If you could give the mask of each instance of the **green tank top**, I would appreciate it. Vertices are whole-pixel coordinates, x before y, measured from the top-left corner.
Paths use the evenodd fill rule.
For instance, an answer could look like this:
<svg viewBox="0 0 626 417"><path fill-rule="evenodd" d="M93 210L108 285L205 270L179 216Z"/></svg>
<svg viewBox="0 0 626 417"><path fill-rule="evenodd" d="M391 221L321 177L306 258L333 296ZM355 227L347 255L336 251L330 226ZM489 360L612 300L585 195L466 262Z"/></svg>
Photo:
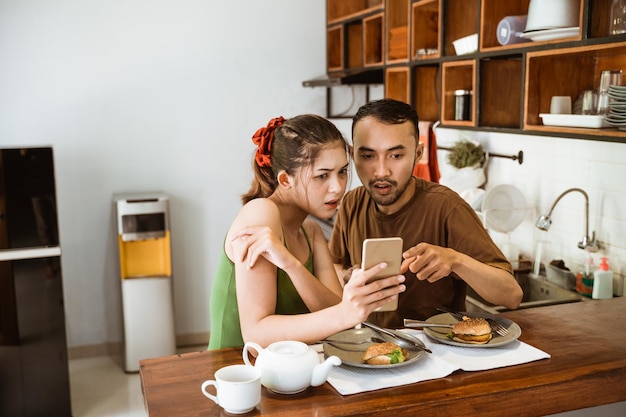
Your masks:
<svg viewBox="0 0 626 417"><path fill-rule="evenodd" d="M218 265L210 296L210 338L208 349L211 350L229 347L238 347L243 346L237 300L235 278L235 266L223 249ZM285 270L277 269L277 296L275 314L282 315L302 314L311 312L301 298ZM307 270L313 273L313 254L308 236L302 227L309 249L309 257L305 264Z"/></svg>

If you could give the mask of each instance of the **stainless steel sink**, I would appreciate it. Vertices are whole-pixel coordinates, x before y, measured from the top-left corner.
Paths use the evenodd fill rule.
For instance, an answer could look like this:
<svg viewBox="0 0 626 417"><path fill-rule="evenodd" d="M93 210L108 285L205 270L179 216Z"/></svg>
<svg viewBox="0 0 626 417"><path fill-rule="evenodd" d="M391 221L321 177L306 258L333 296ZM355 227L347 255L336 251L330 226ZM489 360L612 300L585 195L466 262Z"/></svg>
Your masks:
<svg viewBox="0 0 626 417"><path fill-rule="evenodd" d="M568 290L550 282L543 276L538 276L526 273L521 274L516 274L516 278L523 290L524 295L521 304L518 309L530 308L576 302L585 301L588 299L573 291ZM468 287L468 291L466 299L466 305L467 311L483 311L496 314L500 312L511 311L508 307L494 305L486 301L481 297L472 289Z"/></svg>

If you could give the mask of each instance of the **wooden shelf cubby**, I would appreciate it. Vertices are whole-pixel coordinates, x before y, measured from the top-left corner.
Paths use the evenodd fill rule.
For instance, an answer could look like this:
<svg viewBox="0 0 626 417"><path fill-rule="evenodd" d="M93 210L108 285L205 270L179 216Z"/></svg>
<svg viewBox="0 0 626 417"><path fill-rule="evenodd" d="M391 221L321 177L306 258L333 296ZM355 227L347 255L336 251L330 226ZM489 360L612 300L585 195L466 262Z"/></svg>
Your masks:
<svg viewBox="0 0 626 417"><path fill-rule="evenodd" d="M364 67L383 65L384 61L383 53L384 47L383 27L384 27L384 13L379 13L363 19L364 31Z"/></svg>
<svg viewBox="0 0 626 417"><path fill-rule="evenodd" d="M327 24L331 24L352 19L367 13L383 9L384 5L384 0L327 0L326 4L327 16Z"/></svg>
<svg viewBox="0 0 626 417"><path fill-rule="evenodd" d="M442 97L441 120L442 124L447 124L451 126L476 126L476 120L475 116L476 102L475 84L476 76L476 60L472 60L454 61L444 62L442 68ZM457 90L468 90L472 92L470 103L470 120L455 120L454 116L455 106L455 101L454 92Z"/></svg>
<svg viewBox="0 0 626 417"><path fill-rule="evenodd" d="M549 113L551 96L570 96L573 102L585 90L598 88L601 71L606 70L626 68L626 41L622 42L597 45L592 48L582 46L552 50L529 52L526 57L527 72L525 77L524 106L524 124L523 129L536 131L551 132L559 131L597 136L612 135L626 138L626 133L613 128L597 129L571 128L564 127L544 126L539 115L543 113Z"/></svg>
<svg viewBox="0 0 626 417"><path fill-rule="evenodd" d="M529 46L522 43L513 44L508 46L501 46L497 38L497 29L499 24L502 19L508 16L520 16L527 15L530 0L511 0L507 1L495 0L482 0L481 11L481 19L480 44L479 49L482 51L487 51L491 49L512 48Z"/></svg>
<svg viewBox="0 0 626 417"><path fill-rule="evenodd" d="M386 20L385 25L386 29L385 36L385 40L386 46L385 51L387 64L391 64L401 62L407 62L409 59L409 30L410 0L395 0L386 2L385 17Z"/></svg>
<svg viewBox="0 0 626 417"><path fill-rule="evenodd" d="M405 102L410 102L410 71L408 66L399 66L397 67L387 67L385 73L385 97Z"/></svg>
<svg viewBox="0 0 626 417"><path fill-rule="evenodd" d="M454 46L452 42L456 40L479 32L479 14L480 0L446 0L444 3L444 18L442 19L444 43L444 55L449 56L455 56L456 54Z"/></svg>
<svg viewBox="0 0 626 417"><path fill-rule="evenodd" d="M364 60L363 59L363 21L349 22L345 27L347 51L346 49L347 58L346 67L349 69L359 68L363 67Z"/></svg>
<svg viewBox="0 0 626 417"><path fill-rule="evenodd" d="M441 87L440 66L437 64L432 64L413 67L413 100L414 106L418 114L419 120L426 120L434 122L440 119L441 95L440 85Z"/></svg>
<svg viewBox="0 0 626 417"><path fill-rule="evenodd" d="M338 71L343 69L343 59L344 43L343 26L336 26L327 28L327 71L329 72Z"/></svg>
<svg viewBox="0 0 626 417"><path fill-rule="evenodd" d="M510 57L484 59L480 61L479 78L480 91L477 100L479 104L478 109L479 118L478 122L479 126L520 129L521 125L522 91L522 67L523 63L521 55Z"/></svg>
<svg viewBox="0 0 626 417"><path fill-rule="evenodd" d="M412 4L411 27L411 50L410 57L415 60L439 58L441 55L441 49L440 45L441 33L439 21L441 4L439 0L421 0Z"/></svg>

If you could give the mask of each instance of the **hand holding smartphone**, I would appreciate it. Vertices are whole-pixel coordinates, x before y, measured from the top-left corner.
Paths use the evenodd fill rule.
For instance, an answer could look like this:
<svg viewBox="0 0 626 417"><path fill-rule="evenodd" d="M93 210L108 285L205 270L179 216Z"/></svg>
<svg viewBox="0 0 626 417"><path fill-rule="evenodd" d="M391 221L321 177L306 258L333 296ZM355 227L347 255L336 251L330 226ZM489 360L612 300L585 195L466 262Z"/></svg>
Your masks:
<svg viewBox="0 0 626 417"><path fill-rule="evenodd" d="M390 238L375 238L365 239L363 243L362 258L362 263L361 268L365 270L383 262L387 262L387 267L375 275L370 281L389 277L395 275L399 275L402 259L403 240L399 237L392 237ZM397 310L398 304L396 299L376 309L377 312L382 311L393 311Z"/></svg>

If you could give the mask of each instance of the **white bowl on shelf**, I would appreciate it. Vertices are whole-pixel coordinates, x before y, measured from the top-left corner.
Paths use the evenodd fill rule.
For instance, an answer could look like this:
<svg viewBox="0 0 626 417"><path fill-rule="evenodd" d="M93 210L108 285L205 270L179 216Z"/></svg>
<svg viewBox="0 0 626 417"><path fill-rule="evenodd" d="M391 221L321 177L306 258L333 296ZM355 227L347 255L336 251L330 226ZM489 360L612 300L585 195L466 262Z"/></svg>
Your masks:
<svg viewBox="0 0 626 417"><path fill-rule="evenodd" d="M525 32L550 29L576 27L579 25L580 0L530 0L526 25Z"/></svg>
<svg viewBox="0 0 626 417"><path fill-rule="evenodd" d="M463 55L473 53L478 50L478 35L477 33L470 35L458 39L452 42L455 49L456 55Z"/></svg>

